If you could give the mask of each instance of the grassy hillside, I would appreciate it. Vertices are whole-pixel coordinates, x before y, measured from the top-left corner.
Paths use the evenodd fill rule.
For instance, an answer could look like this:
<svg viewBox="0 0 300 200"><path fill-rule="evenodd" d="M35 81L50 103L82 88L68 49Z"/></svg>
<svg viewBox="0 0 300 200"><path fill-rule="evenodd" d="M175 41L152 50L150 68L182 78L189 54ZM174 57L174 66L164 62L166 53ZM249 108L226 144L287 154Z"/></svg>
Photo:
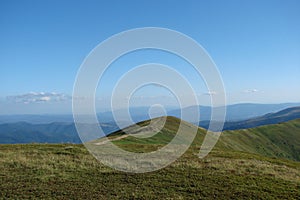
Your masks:
<svg viewBox="0 0 300 200"><path fill-rule="evenodd" d="M256 128L231 131L227 131L223 132L216 147L219 150L231 150L259 154L263 156L289 159L296 161L300 161L300 119L296 119L288 122L273 125L261 126ZM167 120L163 129L152 137L146 138L138 138L130 136L117 140L113 141L113 143L129 151L146 152L155 150L169 143L175 135L181 121L180 119L173 117L167 117ZM135 126L129 127L124 130L120 130L111 134L109 138L117 138L123 135L126 135L126 130L136 129L134 134L139 134L146 131L151 131L156 128L148 126L146 130L142 128L137 130ZM198 133L194 141L193 146L201 147L200 146L206 133L205 129L198 128ZM191 129L191 127L196 127L189 123L182 121L184 131L188 134ZM149 120L138 123L139 126L144 127L151 122ZM101 139L92 142L97 143L101 141ZM159 121L162 118L156 118L155 120Z"/></svg>
<svg viewBox="0 0 300 200"><path fill-rule="evenodd" d="M131 136L125 137L121 137L128 134L125 133L131 132L133 134L143 134L155 132L156 133L158 129L157 126L164 125L158 123L163 121L164 117L154 118L152 123L150 126L150 120L148 120L137 123L141 128L134 126L130 126L122 130L117 131L109 135L110 139L114 139L113 143L117 145L126 150L134 152L150 152L156 150L161 147L169 143L174 137L178 129L181 121L182 123L182 130L185 135L189 133L193 127L194 129L198 129L198 133L196 137L198 141L202 140L205 134L205 130L194 125L174 117L167 117L166 122L163 127L158 133L151 137L143 138L139 138ZM102 139L97 140L91 142L97 144L101 143ZM186 138L180 138L182 141Z"/></svg>
<svg viewBox="0 0 300 200"><path fill-rule="evenodd" d="M231 145L224 146L228 135L240 135L240 132L226 132L222 137L220 143L208 156L203 159L198 158L199 149L205 133L204 129L199 129L198 134L192 146L180 159L163 169L155 172L138 174L133 174L116 171L105 166L92 157L82 145L56 144L0 145L0 197L7 199L26 199L30 198L43 199L160 199L297 199L300 195L300 163L290 160L267 157L258 154L248 153ZM145 151L154 150L167 143L173 136L179 121L175 118L169 117L163 131L151 138L145 139L137 139L133 137L126 137L114 141L118 146L133 151ZM109 136L115 139L125 135L121 130ZM297 126L299 120L283 126ZM192 125L184 123L185 131ZM138 124L142 126L150 123L146 121ZM239 139L233 138L236 143ZM102 142L98 140L93 143Z"/></svg>
<svg viewBox="0 0 300 200"><path fill-rule="evenodd" d="M221 139L218 144L218 147L222 148L254 153L270 157L276 157L289 159L293 160L300 161L300 119L296 119L288 122L272 125L263 126L255 128L238 130L232 131L226 131L222 134Z"/></svg>
<svg viewBox="0 0 300 200"><path fill-rule="evenodd" d="M160 198L183 199L239 199L243 198L254 199L297 199L300 194L300 164L295 162L271 159L244 153L214 151L209 156L202 160L192 153L185 154L182 158L171 165L159 171L142 174L131 174L119 172L106 167L93 158L82 145L56 145L35 144L31 145L0 145L0 194L2 198L18 199L36 198L43 199L47 198L82 199L155 199Z"/></svg>

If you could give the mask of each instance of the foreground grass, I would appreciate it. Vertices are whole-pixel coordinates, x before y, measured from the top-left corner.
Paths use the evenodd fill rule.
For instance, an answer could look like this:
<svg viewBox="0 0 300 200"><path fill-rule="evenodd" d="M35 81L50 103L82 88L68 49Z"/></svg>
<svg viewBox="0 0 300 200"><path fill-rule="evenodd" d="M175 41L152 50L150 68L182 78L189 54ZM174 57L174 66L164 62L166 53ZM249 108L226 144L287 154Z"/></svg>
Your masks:
<svg viewBox="0 0 300 200"><path fill-rule="evenodd" d="M27 199L31 198L40 199L156 199L281 199L297 199L300 195L300 163L292 161L268 158L257 155L233 151L223 151L216 149L208 156L202 160L197 157L198 147L194 146L183 156L171 165L159 171L142 174L131 174L115 171L103 165L91 156L83 146L66 144L54 145L32 144L28 145L0 145L0 197L6 199Z"/></svg>

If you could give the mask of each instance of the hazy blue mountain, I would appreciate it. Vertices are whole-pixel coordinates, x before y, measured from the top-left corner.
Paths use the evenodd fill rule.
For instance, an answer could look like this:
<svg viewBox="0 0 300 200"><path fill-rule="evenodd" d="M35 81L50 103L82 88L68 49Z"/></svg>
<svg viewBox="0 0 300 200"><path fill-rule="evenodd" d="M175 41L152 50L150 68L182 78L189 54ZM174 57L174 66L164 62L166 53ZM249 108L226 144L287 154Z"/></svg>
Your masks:
<svg viewBox="0 0 300 200"><path fill-rule="evenodd" d="M49 114L41 115L37 115L28 114L24 115L0 115L0 123L8 123L25 122L33 124L44 124L56 122L65 122L69 123L74 122L72 114L58 115ZM133 121L136 122L148 119L150 118L149 113L148 115L150 107L132 107L129 109L130 117L131 115ZM108 112L101 112L97 113L97 116L100 123L110 123L114 121L113 113L110 111L106 111ZM119 109L115 111L120 117L120 121L122 121L127 120L126 113L128 112L127 109ZM168 112L175 109L175 107L167 107L166 110ZM162 116L157 110L152 117L158 116Z"/></svg>
<svg viewBox="0 0 300 200"><path fill-rule="evenodd" d="M0 143L29 143L33 142L44 143L64 143L68 142L73 143L81 143L74 124L72 115L12 115L8 116L0 116ZM227 109L227 121L224 126L224 130L231 130L255 127L260 125L273 124L288 121L293 119L300 118L300 103L290 104L245 104L229 105ZM115 123L111 112L107 112L103 113L98 113L98 117L105 135L119 129L119 127ZM204 128L208 128L210 117L210 107L200 106L193 106L185 108L188 113L199 112L202 120L199 125ZM148 114L149 107L138 107L136 108L131 108L130 112L134 123L140 121L146 120L151 118ZM120 128L126 127L133 123L126 121L125 113L128 111L123 109L124 110L117 110L120 115ZM167 111L166 115L171 115L176 117L180 117L180 110L173 110L169 108ZM161 113L154 113L153 117L159 117ZM299 107L288 108L294 105L298 105ZM96 136L91 135L91 139Z"/></svg>
<svg viewBox="0 0 300 200"><path fill-rule="evenodd" d="M82 143L77 133L74 123L66 123L58 122L47 124L32 124L25 122L18 122L16 123L10 123L0 124L0 143L3 144L28 143ZM114 124L101 124L102 131L107 134L113 132L119 128ZM86 126L91 126L87 124Z"/></svg>
<svg viewBox="0 0 300 200"><path fill-rule="evenodd" d="M157 110L152 111L152 116L149 115L149 111L150 107L144 106L146 107L133 107L129 108L129 114L132 119L133 122L135 123L146 120L151 118L168 115L170 113L176 108L174 107L165 107L166 113L164 113L156 109ZM113 122L115 121L113 115L114 114L110 111L106 112L99 113L97 114L100 122ZM128 110L126 109L117 109L119 110L115 110L115 115L119 116L118 117L118 120L125 123L127 122L127 125L131 125L129 124L128 123Z"/></svg>
<svg viewBox="0 0 300 200"><path fill-rule="evenodd" d="M296 119L300 119L300 107L292 107L273 113L269 113L265 115L245 120L232 122L225 122L223 130L231 130L244 129L256 127L264 125L275 124L285 122ZM204 128L208 128L209 122L210 121L203 121L199 123L199 127L200 126Z"/></svg>
<svg viewBox="0 0 300 200"><path fill-rule="evenodd" d="M42 115L38 115L27 114L23 115L0 115L0 123L8 123L25 122L33 124L42 124L58 122L63 122L72 123L73 121L73 117L71 114L59 115L52 115L48 114Z"/></svg>
<svg viewBox="0 0 300 200"><path fill-rule="evenodd" d="M264 115L268 113L276 112L287 108L292 107L300 106L300 103L294 103L272 104L256 104L247 103L243 104L228 105L227 110L226 121L238 121L260 116ZM73 122L73 118L72 114L67 114L65 115L0 115L0 123L8 123L25 122L33 124L44 124L56 122L66 122L70 123ZM132 107L129 111L132 119L134 123L141 121L146 120L151 118L148 113L150 107ZM187 113L191 113L200 112L200 120L203 121L210 120L211 114L211 107L207 106L191 106L189 107L183 108ZM166 114L163 114L157 111L153 113L152 119L154 117L164 116L162 115L174 116L180 118L181 113L181 109L176 109L173 107L166 107ZM100 123L109 123L114 122L114 118L111 110L106 112L102 112L96 113ZM124 121L128 122L126 113L128 112L127 109L120 109L115 111L120 117L120 121ZM197 123L189 120L187 118L186 121Z"/></svg>
<svg viewBox="0 0 300 200"><path fill-rule="evenodd" d="M244 120L264 115L270 113L277 112L286 108L300 106L300 103L293 103L271 104L262 104L242 103L244 104L240 104L228 105L226 109L226 121L237 121ZM197 110L200 114L200 121L206 121L210 120L211 116L211 107L203 106L189 106L191 107L183 108L186 112L190 113L197 112ZM174 116L180 118L180 113L181 113L180 109L177 109L172 111L168 113L169 115ZM187 119L186 118L187 121L192 122Z"/></svg>

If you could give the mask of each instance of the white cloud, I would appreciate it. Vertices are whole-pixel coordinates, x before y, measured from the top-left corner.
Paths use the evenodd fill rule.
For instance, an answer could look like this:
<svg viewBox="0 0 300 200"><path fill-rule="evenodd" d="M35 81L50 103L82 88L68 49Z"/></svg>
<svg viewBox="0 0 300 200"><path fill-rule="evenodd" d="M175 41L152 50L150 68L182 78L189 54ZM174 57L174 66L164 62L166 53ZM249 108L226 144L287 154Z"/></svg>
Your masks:
<svg viewBox="0 0 300 200"><path fill-rule="evenodd" d="M214 91L210 91L202 94L205 95L212 96L218 94Z"/></svg>
<svg viewBox="0 0 300 200"><path fill-rule="evenodd" d="M43 102L59 102L66 101L71 99L71 96L62 93L48 92L30 92L24 94L11 96L7 96L6 99L11 102L18 103L23 103L25 104Z"/></svg>
<svg viewBox="0 0 300 200"><path fill-rule="evenodd" d="M42 101L50 101L51 99L52 98L48 96L44 96L39 99Z"/></svg>
<svg viewBox="0 0 300 200"><path fill-rule="evenodd" d="M256 89L246 89L248 90L244 90L244 93L255 93L260 91Z"/></svg>

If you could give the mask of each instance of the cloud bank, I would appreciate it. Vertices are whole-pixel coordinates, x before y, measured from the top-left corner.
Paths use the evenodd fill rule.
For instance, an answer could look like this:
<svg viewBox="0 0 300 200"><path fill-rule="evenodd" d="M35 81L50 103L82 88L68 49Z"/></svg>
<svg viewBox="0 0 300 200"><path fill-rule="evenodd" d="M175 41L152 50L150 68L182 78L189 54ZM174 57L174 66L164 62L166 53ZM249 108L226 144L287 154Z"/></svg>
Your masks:
<svg viewBox="0 0 300 200"><path fill-rule="evenodd" d="M69 95L61 93L49 92L30 92L24 94L11 96L7 96L6 99L11 102L18 103L22 103L26 104L33 103L52 102L60 102L64 101L71 100L72 97Z"/></svg>
<svg viewBox="0 0 300 200"><path fill-rule="evenodd" d="M203 95L212 96L218 94L214 91L208 91L210 92L203 93Z"/></svg>
<svg viewBox="0 0 300 200"><path fill-rule="evenodd" d="M246 89L248 90L244 90L244 93L255 93L260 91L256 89Z"/></svg>

